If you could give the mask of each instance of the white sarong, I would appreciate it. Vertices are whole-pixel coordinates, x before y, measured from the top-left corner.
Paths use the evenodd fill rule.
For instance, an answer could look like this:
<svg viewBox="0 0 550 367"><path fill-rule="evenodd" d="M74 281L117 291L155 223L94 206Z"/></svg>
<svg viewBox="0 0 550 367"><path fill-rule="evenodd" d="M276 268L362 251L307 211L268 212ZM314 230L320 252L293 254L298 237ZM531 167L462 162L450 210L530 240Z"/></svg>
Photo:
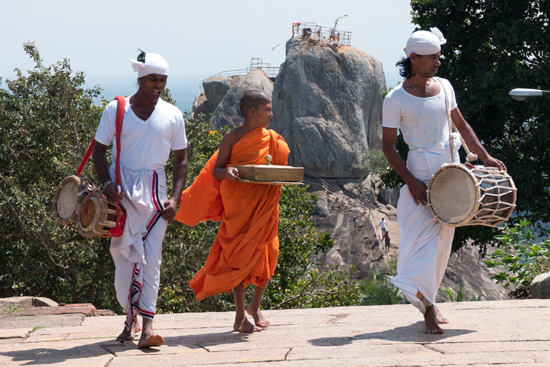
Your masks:
<svg viewBox="0 0 550 367"><path fill-rule="evenodd" d="M401 289L408 300L424 314L425 308L423 304L415 295L419 291L430 303L435 305L435 298L445 271L450 253L455 229L437 221L427 206L416 205L406 184L400 189L400 196L397 207L397 215L400 231L400 246L397 267L397 275L390 281L396 286ZM439 143L429 150L419 148L409 151L407 162L407 167L412 174L427 185L433 175L443 164L452 162L448 141L444 143ZM454 138L455 152L461 147L458 133L453 133ZM458 153L455 153L456 162L459 162Z"/></svg>
<svg viewBox="0 0 550 367"><path fill-rule="evenodd" d="M124 196L120 203L126 211L126 220L123 235L116 238L112 238L110 250L116 267L115 274L115 288L119 302L126 312L130 315L137 313L144 317L153 318L156 312L156 305L160 280L160 268L162 257L162 244L167 225L166 221L159 212L168 198L164 171L159 172L150 170L133 171L121 168L121 184ZM114 164L110 168L111 179L115 178L114 169Z"/></svg>

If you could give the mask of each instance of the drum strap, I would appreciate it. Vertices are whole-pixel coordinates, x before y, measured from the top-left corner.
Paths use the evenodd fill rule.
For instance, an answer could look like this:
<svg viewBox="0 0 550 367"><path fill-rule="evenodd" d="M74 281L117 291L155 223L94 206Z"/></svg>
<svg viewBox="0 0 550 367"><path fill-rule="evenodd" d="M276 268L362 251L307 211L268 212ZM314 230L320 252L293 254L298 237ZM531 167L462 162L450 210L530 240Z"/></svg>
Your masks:
<svg viewBox="0 0 550 367"><path fill-rule="evenodd" d="M116 157L115 168L116 183L120 186L121 180L120 160L121 144L120 139L126 101L123 96L116 96L114 100L117 100L116 123L116 133L115 133L117 153ZM116 223L116 227L109 230L111 237L118 237L122 235L125 222L125 216L117 202L115 206L117 216ZM82 174L83 170L92 154L94 146L96 141L94 136L77 170L76 175L79 176Z"/></svg>
<svg viewBox="0 0 550 367"><path fill-rule="evenodd" d="M458 163L455 160L455 156L454 141L453 143L454 138L452 135L452 131L458 132L457 129L452 120L451 113L451 109L450 105L449 94L440 78L436 77L435 79L438 81L442 88L445 96L446 108L447 113L447 117L449 124L449 142L451 150L452 160L453 163ZM470 151L470 150L461 136L460 135L461 142L467 154L467 162L471 162L477 160L478 156Z"/></svg>

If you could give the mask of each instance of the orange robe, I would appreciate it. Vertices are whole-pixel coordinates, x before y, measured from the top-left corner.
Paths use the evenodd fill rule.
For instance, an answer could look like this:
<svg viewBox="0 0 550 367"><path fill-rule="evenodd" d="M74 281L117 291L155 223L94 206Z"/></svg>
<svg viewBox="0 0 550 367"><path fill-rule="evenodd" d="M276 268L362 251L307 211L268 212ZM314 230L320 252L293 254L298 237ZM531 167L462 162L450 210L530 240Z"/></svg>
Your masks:
<svg viewBox="0 0 550 367"><path fill-rule="evenodd" d="M254 184L215 179L212 175L217 159L218 151L209 160L193 184L183 192L181 205L176 215L176 220L193 227L197 222L211 220L222 221L219 231L204 266L189 283L198 301L223 292L229 292L241 283L246 287L250 283L262 287L274 273L279 252L278 229L279 210L278 205L281 193L280 186ZM272 130L257 128L244 136L233 146L228 162L228 166L239 164L265 164L265 156L269 154L273 158L272 165L287 165L289 149L283 138Z"/></svg>

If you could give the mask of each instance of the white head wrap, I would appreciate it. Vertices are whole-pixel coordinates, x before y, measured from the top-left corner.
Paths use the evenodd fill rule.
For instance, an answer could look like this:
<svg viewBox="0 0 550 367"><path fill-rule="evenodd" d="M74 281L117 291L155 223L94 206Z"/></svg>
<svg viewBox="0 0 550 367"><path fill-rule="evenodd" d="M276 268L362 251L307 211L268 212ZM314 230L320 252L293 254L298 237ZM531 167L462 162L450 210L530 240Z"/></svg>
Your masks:
<svg viewBox="0 0 550 367"><path fill-rule="evenodd" d="M412 52L418 55L430 55L438 53L441 49L441 45L447 42L442 33L438 28L434 27L429 29L432 32L424 31L418 31L413 33L408 40L406 46L404 50L408 58Z"/></svg>
<svg viewBox="0 0 550 367"><path fill-rule="evenodd" d="M145 53L145 62L139 62L131 59L133 71L138 71L138 79L149 74L153 74L168 75L169 66L165 59L158 54L150 53Z"/></svg>

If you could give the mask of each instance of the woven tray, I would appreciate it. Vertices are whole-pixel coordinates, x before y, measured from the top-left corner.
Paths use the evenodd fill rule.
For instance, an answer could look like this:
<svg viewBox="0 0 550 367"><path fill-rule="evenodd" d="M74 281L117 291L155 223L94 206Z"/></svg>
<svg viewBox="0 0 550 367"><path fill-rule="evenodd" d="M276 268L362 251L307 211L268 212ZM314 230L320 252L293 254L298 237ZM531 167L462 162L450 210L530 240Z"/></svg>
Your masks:
<svg viewBox="0 0 550 367"><path fill-rule="evenodd" d="M238 181L243 183L247 183L265 185L302 185L303 183L304 182L298 181L259 181L249 180L238 178L237 179Z"/></svg>
<svg viewBox="0 0 550 367"><path fill-rule="evenodd" d="M303 179L303 167L282 166L278 165L271 165L271 156L267 155L266 158L267 165L235 165L233 166L239 170L239 180L242 182L277 185L299 184Z"/></svg>

